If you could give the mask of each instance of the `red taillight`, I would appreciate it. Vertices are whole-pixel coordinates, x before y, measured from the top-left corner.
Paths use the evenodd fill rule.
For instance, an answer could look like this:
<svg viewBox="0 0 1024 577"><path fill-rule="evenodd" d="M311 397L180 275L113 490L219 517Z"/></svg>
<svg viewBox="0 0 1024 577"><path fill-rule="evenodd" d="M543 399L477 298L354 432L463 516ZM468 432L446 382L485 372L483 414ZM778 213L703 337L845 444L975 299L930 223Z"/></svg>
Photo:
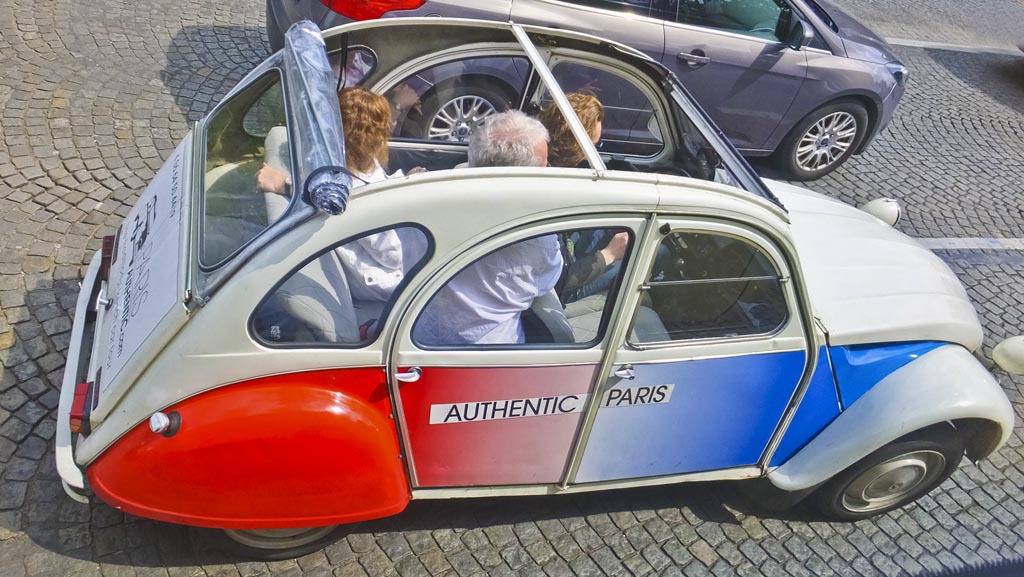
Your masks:
<svg viewBox="0 0 1024 577"><path fill-rule="evenodd" d="M69 416L70 427L71 432L76 433L82 432L90 386L90 382L83 382L76 385L73 401Z"/></svg>
<svg viewBox="0 0 1024 577"><path fill-rule="evenodd" d="M410 10L418 8L424 4L426 0L319 0L325 5L332 10L348 18L358 21L376 19L391 11L398 10Z"/></svg>
<svg viewBox="0 0 1024 577"><path fill-rule="evenodd" d="M103 236L101 252L101 265L99 273L99 280L105 280L109 279L109 273L115 253L116 237L113 235L109 235L104 237Z"/></svg>

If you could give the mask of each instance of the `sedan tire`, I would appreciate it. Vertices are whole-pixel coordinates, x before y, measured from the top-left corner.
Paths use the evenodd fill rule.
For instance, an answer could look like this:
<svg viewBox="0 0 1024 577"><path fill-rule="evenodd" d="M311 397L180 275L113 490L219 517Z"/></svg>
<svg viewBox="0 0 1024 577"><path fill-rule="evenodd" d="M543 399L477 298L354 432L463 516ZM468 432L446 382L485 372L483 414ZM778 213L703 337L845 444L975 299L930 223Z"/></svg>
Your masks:
<svg viewBox="0 0 1024 577"><path fill-rule="evenodd" d="M907 435L873 452L834 477L812 495L813 502L824 515L835 519L852 521L871 517L903 506L919 498L938 486L955 471L964 454L964 440L950 424L943 423Z"/></svg>
<svg viewBox="0 0 1024 577"><path fill-rule="evenodd" d="M852 100L841 100L815 110L794 127L777 152L777 163L792 179L802 181L817 179L829 173L844 163L859 147L866 135L869 122L868 113L862 104Z"/></svg>

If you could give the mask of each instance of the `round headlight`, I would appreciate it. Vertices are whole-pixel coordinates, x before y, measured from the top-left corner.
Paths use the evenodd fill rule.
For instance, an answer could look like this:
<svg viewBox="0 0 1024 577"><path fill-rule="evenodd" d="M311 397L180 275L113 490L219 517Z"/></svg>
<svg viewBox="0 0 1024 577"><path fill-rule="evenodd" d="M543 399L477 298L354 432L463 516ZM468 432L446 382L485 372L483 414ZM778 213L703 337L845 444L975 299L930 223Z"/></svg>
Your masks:
<svg viewBox="0 0 1024 577"><path fill-rule="evenodd" d="M895 226L899 221L901 217L901 208L897 200L889 198L880 198L871 201L861 206L861 210L877 218L890 226Z"/></svg>

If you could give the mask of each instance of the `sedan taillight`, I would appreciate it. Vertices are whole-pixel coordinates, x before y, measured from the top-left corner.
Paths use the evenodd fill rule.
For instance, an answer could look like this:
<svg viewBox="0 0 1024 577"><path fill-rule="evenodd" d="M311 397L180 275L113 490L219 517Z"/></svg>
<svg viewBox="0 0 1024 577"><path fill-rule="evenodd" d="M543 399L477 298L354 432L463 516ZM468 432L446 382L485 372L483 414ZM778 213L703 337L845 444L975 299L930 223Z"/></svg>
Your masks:
<svg viewBox="0 0 1024 577"><path fill-rule="evenodd" d="M388 12L395 10L409 10L419 8L424 4L426 0L319 0L325 5L334 11L350 19L359 21L379 18Z"/></svg>

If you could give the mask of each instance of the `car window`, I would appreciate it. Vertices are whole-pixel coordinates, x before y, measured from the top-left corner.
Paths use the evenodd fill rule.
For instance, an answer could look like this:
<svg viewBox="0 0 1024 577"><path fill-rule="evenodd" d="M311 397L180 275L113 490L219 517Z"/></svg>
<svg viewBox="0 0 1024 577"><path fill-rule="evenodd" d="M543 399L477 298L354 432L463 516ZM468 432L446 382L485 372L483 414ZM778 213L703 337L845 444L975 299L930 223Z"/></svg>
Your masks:
<svg viewBox="0 0 1024 577"><path fill-rule="evenodd" d="M552 74L566 94L577 93L587 94L596 97L604 107L604 119L600 139L597 145L599 152L612 155L654 156L664 149L664 138L650 99L642 90L627 78L603 68L579 62L562 60L555 63L551 68ZM539 106L544 107L551 103L551 96L543 89L538 96Z"/></svg>
<svg viewBox="0 0 1024 577"><path fill-rule="evenodd" d="M205 169L203 185L200 264L207 268L215 267L269 226L277 215L267 209L268 200L256 185L256 174L265 163L284 174L291 174L291 158L280 74L272 70L231 99L210 118L205 128ZM287 204L291 192L289 188L280 198L271 199Z"/></svg>
<svg viewBox="0 0 1024 577"><path fill-rule="evenodd" d="M259 339L270 346L293 345L330 345L355 347L367 345L375 340L388 316L393 303L415 273L424 264L430 253L430 240L422 229L411 226L401 226L368 234L336 246L318 256L290 275L271 292L258 307L253 317L253 330Z"/></svg>
<svg viewBox="0 0 1024 577"><path fill-rule="evenodd" d="M461 270L433 295L413 326L412 339L416 345L425 348L466 348L552 346L590 346L602 337L632 241L631 231L619 228L588 228L566 230L521 240L494 251Z"/></svg>
<svg viewBox="0 0 1024 577"><path fill-rule="evenodd" d="M424 69L402 80L385 94L392 105L395 137L451 142L466 142L474 129L491 115L520 106L530 72L530 65L525 57L497 57L471 58L448 62Z"/></svg>
<svg viewBox="0 0 1024 577"><path fill-rule="evenodd" d="M573 4L587 6L620 12L645 16L649 15L651 7L651 0L567 0Z"/></svg>
<svg viewBox="0 0 1024 577"><path fill-rule="evenodd" d="M778 0L655 0L654 12L660 17L672 21L745 34L771 40L778 40L775 31L782 9L782 3Z"/></svg>
<svg viewBox="0 0 1024 577"><path fill-rule="evenodd" d="M754 245L734 237L704 232L674 232L665 238L659 247L634 326L632 342L639 343L733 337L772 333L781 326L788 316L780 275L768 257ZM659 331L644 330L652 321L657 321Z"/></svg>

